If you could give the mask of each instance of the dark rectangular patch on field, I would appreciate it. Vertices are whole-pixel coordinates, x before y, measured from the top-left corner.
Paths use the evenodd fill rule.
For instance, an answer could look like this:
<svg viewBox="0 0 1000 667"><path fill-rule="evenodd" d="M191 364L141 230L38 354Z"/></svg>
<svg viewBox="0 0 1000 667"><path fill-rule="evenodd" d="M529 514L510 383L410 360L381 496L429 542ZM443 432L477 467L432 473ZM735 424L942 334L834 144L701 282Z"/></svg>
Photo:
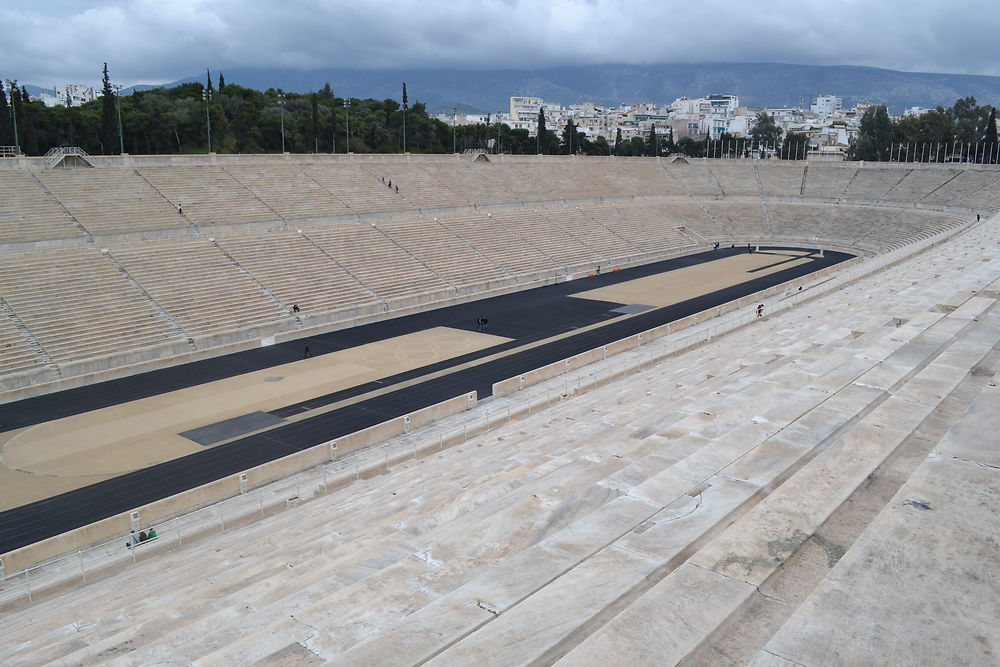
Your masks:
<svg viewBox="0 0 1000 667"><path fill-rule="evenodd" d="M775 267L794 262L803 259L814 259L815 257L813 253L809 253L811 254L789 257L786 259L778 261L752 269L748 270L747 273L753 273L766 270ZM776 253L766 253L769 254L778 254ZM765 254L762 251L760 254Z"/></svg>
<svg viewBox="0 0 1000 667"><path fill-rule="evenodd" d="M654 308L653 306L642 304L629 304L617 308L611 309L609 312L623 314L632 314L644 312Z"/></svg>
<svg viewBox="0 0 1000 667"><path fill-rule="evenodd" d="M283 423L286 419L261 411L251 413L212 424L182 432L180 435L203 446L208 446L235 437L247 434L263 428Z"/></svg>

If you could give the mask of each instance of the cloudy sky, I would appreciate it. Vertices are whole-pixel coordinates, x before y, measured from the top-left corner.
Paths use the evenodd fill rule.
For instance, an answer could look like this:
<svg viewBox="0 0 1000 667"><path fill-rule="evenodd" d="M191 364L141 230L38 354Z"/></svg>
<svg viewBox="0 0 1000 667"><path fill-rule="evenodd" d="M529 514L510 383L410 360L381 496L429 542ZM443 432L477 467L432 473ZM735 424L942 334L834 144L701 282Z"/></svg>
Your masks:
<svg viewBox="0 0 1000 667"><path fill-rule="evenodd" d="M848 64L912 71L1000 75L1000 61L995 52L1000 25L997 0L551 0L5 0L0 5L0 77L45 86L74 82L97 83L102 62L107 61L114 81L124 84L167 82L202 72L236 67L353 68L532 68L575 64L699 62L776 62L825 65Z"/></svg>

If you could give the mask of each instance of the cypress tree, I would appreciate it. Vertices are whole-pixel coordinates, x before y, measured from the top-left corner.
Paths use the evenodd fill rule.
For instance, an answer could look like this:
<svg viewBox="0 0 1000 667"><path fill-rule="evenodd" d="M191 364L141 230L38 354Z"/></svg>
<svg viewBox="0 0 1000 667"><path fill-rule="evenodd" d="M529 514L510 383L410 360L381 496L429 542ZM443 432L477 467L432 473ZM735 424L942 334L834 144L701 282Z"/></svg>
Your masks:
<svg viewBox="0 0 1000 667"><path fill-rule="evenodd" d="M540 107L537 122L536 140L537 146L537 150L539 154L544 154L547 140L545 122L544 109Z"/></svg>
<svg viewBox="0 0 1000 667"><path fill-rule="evenodd" d="M407 83L403 82L402 95L402 122L403 152L406 153L406 113L408 109L408 100L406 84Z"/></svg>
<svg viewBox="0 0 1000 667"><path fill-rule="evenodd" d="M214 91L211 77L210 70L206 67L206 89L210 94Z"/></svg>
<svg viewBox="0 0 1000 667"><path fill-rule="evenodd" d="M102 153L107 154L113 153L117 145L117 133L116 110L114 94L110 81L107 63L105 62L103 67L102 86L102 98L101 117L99 129L99 137Z"/></svg>
<svg viewBox="0 0 1000 667"><path fill-rule="evenodd" d="M647 140L646 150L647 156L657 156L657 137L655 129L655 126L651 125L649 134Z"/></svg>
<svg viewBox="0 0 1000 667"><path fill-rule="evenodd" d="M614 145L614 151L615 155L619 155L619 147L622 141L622 136L621 127L617 127Z"/></svg>
<svg viewBox="0 0 1000 667"><path fill-rule="evenodd" d="M6 92L2 79L0 79L0 145L5 146L9 146L13 145L13 135L10 114L10 108L8 104Z"/></svg>
<svg viewBox="0 0 1000 667"><path fill-rule="evenodd" d="M218 83L218 91L221 93L224 89L226 84L225 83L224 75L220 72L219 74Z"/></svg>

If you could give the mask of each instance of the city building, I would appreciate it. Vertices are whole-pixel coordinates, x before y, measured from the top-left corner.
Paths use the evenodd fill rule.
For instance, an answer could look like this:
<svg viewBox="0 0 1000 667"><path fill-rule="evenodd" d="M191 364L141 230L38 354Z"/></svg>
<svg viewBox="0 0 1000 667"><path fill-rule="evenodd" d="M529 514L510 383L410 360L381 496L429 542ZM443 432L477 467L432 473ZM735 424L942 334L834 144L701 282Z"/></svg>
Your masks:
<svg viewBox="0 0 1000 667"><path fill-rule="evenodd" d="M814 99L810 107L811 112L822 117L832 116L838 114L842 109L842 98L832 95L821 95Z"/></svg>

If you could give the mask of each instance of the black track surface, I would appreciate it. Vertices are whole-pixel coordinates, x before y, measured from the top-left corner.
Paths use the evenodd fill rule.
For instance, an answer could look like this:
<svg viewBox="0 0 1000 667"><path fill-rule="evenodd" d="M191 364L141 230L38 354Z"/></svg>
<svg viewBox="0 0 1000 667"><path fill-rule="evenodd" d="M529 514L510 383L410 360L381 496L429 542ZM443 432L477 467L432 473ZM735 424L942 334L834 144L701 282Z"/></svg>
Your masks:
<svg viewBox="0 0 1000 667"><path fill-rule="evenodd" d="M603 326L375 397L181 458L113 478L0 513L0 554L215 480L473 390L482 398L490 396L493 383L687 316L848 259L850 255L826 251L825 257L813 256L813 261L674 305L645 312L626 319L611 310L624 304L572 298L571 294L718 259L746 249L723 249L465 304L458 305L161 370L11 403L0 406L0 432L15 429L302 359L305 344L315 356L438 326L476 330L476 318L483 313L489 318L489 333L514 339L503 344L271 411L276 417L287 417L371 391L607 320Z"/></svg>

